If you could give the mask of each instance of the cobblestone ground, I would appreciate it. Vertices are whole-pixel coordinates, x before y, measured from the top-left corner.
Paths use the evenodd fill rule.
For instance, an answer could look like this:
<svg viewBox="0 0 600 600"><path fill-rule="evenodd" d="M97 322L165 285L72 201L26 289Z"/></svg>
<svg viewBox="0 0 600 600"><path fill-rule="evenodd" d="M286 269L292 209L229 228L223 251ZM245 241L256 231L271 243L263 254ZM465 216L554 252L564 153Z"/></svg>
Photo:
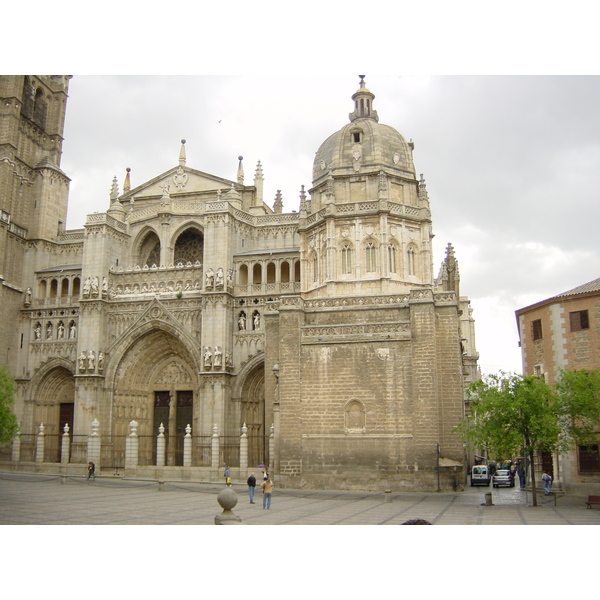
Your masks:
<svg viewBox="0 0 600 600"><path fill-rule="evenodd" d="M410 519L425 519L435 525L600 525L600 510L587 508L582 497L576 496L538 497L539 506L533 508L531 495L518 489L468 488L462 493L391 493L296 490L275 490L270 511L262 509L262 493L256 493L256 504L249 504L245 485L233 485L239 501L233 510L246 525L398 525ZM105 478L88 481L83 478L14 473L0 473L0 524L71 525L210 525L222 510L216 499L223 486L203 483L163 483ZM486 493L491 493L492 505L486 505Z"/></svg>

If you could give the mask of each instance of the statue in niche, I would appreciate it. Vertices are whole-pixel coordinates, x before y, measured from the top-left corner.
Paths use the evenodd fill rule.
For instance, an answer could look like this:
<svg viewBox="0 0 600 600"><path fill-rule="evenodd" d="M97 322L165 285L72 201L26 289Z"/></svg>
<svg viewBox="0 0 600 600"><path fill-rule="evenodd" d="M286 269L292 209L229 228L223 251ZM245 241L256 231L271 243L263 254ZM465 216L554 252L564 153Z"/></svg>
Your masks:
<svg viewBox="0 0 600 600"><path fill-rule="evenodd" d="M253 318L254 330L259 330L260 328L260 313L257 311L256 311Z"/></svg>
<svg viewBox="0 0 600 600"><path fill-rule="evenodd" d="M49 322L47 325L46 335L46 339L50 339L52 338L53 330L52 323Z"/></svg>
<svg viewBox="0 0 600 600"><path fill-rule="evenodd" d="M246 316L244 312L242 311L239 316L238 321L238 327L240 331L245 331L246 329Z"/></svg>
<svg viewBox="0 0 600 600"><path fill-rule="evenodd" d="M104 363L104 356L103 352L99 352L98 356L98 360L97 364L98 368L98 371L103 371Z"/></svg>
<svg viewBox="0 0 600 600"><path fill-rule="evenodd" d="M205 347L204 358L204 367L208 369L212 367L212 355L211 348L207 346Z"/></svg>
<svg viewBox="0 0 600 600"><path fill-rule="evenodd" d="M63 321L59 322L57 332L57 338L60 339L64 339L64 335L65 329L63 322L61 322Z"/></svg>
<svg viewBox="0 0 600 600"><path fill-rule="evenodd" d="M91 278L91 295L92 297L96 297L98 296L99 288L99 282L98 277L95 276Z"/></svg>
<svg viewBox="0 0 600 600"><path fill-rule="evenodd" d="M142 285L141 289L141 293L148 293L148 286L146 282L145 281Z"/></svg>
<svg viewBox="0 0 600 600"><path fill-rule="evenodd" d="M212 268L209 268L206 273L206 288L208 289L212 289L214 284L214 272Z"/></svg>
<svg viewBox="0 0 600 600"><path fill-rule="evenodd" d="M91 283L91 281L90 277L87 277L84 282L83 291L83 297L89 297L90 293Z"/></svg>
<svg viewBox="0 0 600 600"><path fill-rule="evenodd" d="M77 335L77 329L76 325L74 321L72 321L70 327L69 338L71 339L75 339Z"/></svg>
<svg viewBox="0 0 600 600"><path fill-rule="evenodd" d="M227 283L227 290L232 289L233 285L233 270L231 269L229 269L227 273L226 281Z"/></svg>
<svg viewBox="0 0 600 600"><path fill-rule="evenodd" d="M95 369L95 355L93 351L94 350L90 350L87 357L87 365L88 371L94 371Z"/></svg>
<svg viewBox="0 0 600 600"><path fill-rule="evenodd" d="M39 322L38 322L35 327L34 332L36 341L37 340L41 340L41 326Z"/></svg>
<svg viewBox="0 0 600 600"><path fill-rule="evenodd" d="M106 278L107 277L103 277L102 286L102 297L105 298L107 297L108 293L108 282Z"/></svg>
<svg viewBox="0 0 600 600"><path fill-rule="evenodd" d="M221 347L216 345L213 358L213 364L215 368L221 368L222 366L222 354Z"/></svg>
<svg viewBox="0 0 600 600"><path fill-rule="evenodd" d="M81 372L85 372L87 364L87 357L84 350L82 350L81 353L78 358L79 366L79 371Z"/></svg>
<svg viewBox="0 0 600 600"><path fill-rule="evenodd" d="M225 355L225 367L229 369L234 367L233 366L233 359L231 351L227 351Z"/></svg>
<svg viewBox="0 0 600 600"><path fill-rule="evenodd" d="M221 266L217 269L216 278L216 288L219 289L223 289L224 283L224 272Z"/></svg>
<svg viewBox="0 0 600 600"><path fill-rule="evenodd" d="M30 287L29 286L26 290L25 294L24 303L27 307L28 306L31 304L32 295L32 291Z"/></svg>

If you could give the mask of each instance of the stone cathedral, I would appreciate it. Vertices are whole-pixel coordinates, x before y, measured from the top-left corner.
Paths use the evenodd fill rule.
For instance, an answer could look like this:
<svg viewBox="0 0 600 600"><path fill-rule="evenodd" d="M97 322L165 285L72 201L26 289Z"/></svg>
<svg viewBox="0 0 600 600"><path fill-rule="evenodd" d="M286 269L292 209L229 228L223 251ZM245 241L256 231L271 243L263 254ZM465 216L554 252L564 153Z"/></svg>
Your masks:
<svg viewBox="0 0 600 600"><path fill-rule="evenodd" d="M104 213L89 214L82 229L65 230L70 180L60 167L69 76L1 76L0 81L1 321L0 364L7 365L17 384L16 412L20 425L20 456L17 464L6 447L0 455L1 464L24 470L64 468L83 473L92 422L103 443L97 472L121 476L221 481L224 465L230 466L234 484L266 464L278 487L423 491L457 489L464 481L465 448L452 430L464 413L464 384L478 376L474 326L469 300L460 296L458 263L449 243L436 279L432 252L432 216L425 182L413 165L413 144L392 127L381 123L362 75L347 120L316 149L310 190L301 186L299 211L284 213L279 193L270 207L263 198L262 165L258 162L252 184L245 183L241 156L231 180L187 165L184 139L164 172L134 188L128 168L121 189L115 177ZM125 468L124 457L133 422L140 442L136 468ZM46 440L43 460L32 456L41 425ZM166 437L166 462L158 467L156 438ZM68 457L61 456L60 438L66 432L72 437ZM191 459L183 464L182 439L191 435ZM240 438L247 439L247 462L240 463ZM211 442L220 439L219 456L211 459Z"/></svg>

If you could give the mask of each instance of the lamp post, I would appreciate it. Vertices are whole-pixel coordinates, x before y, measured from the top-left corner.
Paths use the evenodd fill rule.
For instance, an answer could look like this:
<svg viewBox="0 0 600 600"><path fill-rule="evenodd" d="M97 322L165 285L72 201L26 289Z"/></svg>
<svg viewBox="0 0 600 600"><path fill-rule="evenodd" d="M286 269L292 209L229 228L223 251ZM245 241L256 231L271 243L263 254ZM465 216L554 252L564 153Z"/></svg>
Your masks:
<svg viewBox="0 0 600 600"><path fill-rule="evenodd" d="M280 464L279 457L280 446L279 442L280 438L280 384L279 377L280 371L278 363L275 363L272 369L275 379L275 391L273 405L274 444L274 456L270 458L273 466L273 476L279 475L279 468Z"/></svg>

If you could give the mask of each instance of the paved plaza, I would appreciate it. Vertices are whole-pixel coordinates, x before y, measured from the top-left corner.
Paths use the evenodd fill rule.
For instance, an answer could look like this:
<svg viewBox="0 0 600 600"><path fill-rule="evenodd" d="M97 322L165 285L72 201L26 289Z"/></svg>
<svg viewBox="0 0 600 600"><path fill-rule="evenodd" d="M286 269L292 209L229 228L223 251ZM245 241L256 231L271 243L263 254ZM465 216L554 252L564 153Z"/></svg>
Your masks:
<svg viewBox="0 0 600 600"><path fill-rule="evenodd" d="M262 509L262 493L257 489L256 504L249 504L246 486L233 484L233 489L238 493L238 502L233 511L247 525L398 525L410 519L425 519L435 525L600 525L600 510L587 508L584 497L567 495L557 498L556 505L553 498L539 497L540 507L531 507L531 496L518 489L467 488L463 493L393 493L275 489L270 511ZM216 497L225 486L212 483L141 481L101 477L89 482L83 477L67 477L10 472L0 472L0 525L213 525L215 516L222 512ZM492 506L485 505L485 494L492 492Z"/></svg>

